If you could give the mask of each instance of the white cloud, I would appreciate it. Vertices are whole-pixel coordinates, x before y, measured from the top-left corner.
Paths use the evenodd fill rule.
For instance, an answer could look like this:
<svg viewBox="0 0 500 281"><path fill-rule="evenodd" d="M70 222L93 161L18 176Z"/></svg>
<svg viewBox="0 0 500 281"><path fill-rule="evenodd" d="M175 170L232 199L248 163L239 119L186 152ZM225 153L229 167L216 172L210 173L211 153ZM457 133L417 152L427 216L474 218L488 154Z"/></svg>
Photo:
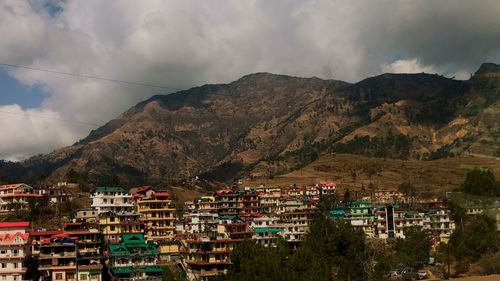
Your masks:
<svg viewBox="0 0 500 281"><path fill-rule="evenodd" d="M264 0L244 1L169 1L161 0L139 1L109 1L5 0L0 2L0 61L48 69L185 88L207 83L229 82L249 73L263 71L308 77L313 76L354 81L380 73L381 67L396 72L437 72L454 65L460 74L473 72L480 63L500 52L500 20L497 15L500 10L500 1L423 1L329 1L268 1ZM58 118L91 123L103 124L141 100L166 91L12 68L9 74L27 85L40 85L50 94L36 111L42 114L57 114ZM0 157L14 157L46 152L63 145L68 145L87 134L91 128L52 120L36 121L30 123L3 123L2 131L15 136L22 127L23 142L0 145ZM62 10L53 17L43 8L47 2L61 6ZM408 59L386 64L396 53ZM1 119L16 120L3 114Z"/></svg>
<svg viewBox="0 0 500 281"><path fill-rule="evenodd" d="M431 66L425 66L420 63L417 59L410 59L406 60L402 59L401 60L397 60L392 63L388 64L384 64L381 66L382 72L387 73L429 73L433 74L438 72Z"/></svg>

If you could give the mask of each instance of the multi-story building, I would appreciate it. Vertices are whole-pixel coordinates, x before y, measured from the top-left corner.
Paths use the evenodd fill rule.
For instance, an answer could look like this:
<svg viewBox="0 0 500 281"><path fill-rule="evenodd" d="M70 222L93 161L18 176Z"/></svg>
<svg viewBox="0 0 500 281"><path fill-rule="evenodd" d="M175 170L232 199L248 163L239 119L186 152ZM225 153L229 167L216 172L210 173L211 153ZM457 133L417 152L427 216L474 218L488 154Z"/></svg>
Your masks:
<svg viewBox="0 0 500 281"><path fill-rule="evenodd" d="M346 202L346 208L345 219L350 221L351 225L352 225L356 228L363 230L367 236L372 237L375 235L375 227L374 223L375 219L375 214L373 214L372 209L371 203L367 201L361 201L357 202Z"/></svg>
<svg viewBox="0 0 500 281"><path fill-rule="evenodd" d="M405 197L404 197L403 193L400 192L396 190L390 189L378 189L380 190L375 190L373 194L373 202L383 205L384 204L396 204L404 201Z"/></svg>
<svg viewBox="0 0 500 281"><path fill-rule="evenodd" d="M62 230L52 231L48 231L44 230L42 231L38 231L30 232L31 242L31 255L36 258L38 258L40 254L40 248L44 241L50 241L51 236L62 234L63 232Z"/></svg>
<svg viewBox="0 0 500 281"><path fill-rule="evenodd" d="M75 218L77 221L81 221L88 222L97 221L98 212L96 210L92 209L85 209L77 211Z"/></svg>
<svg viewBox="0 0 500 281"><path fill-rule="evenodd" d="M385 206L378 206L375 213L376 229L376 235L380 238L384 239L397 237L396 236L395 215L394 206L390 205ZM403 227L399 228L402 229Z"/></svg>
<svg viewBox="0 0 500 281"><path fill-rule="evenodd" d="M252 237L256 242L266 247L272 246L275 245L277 238L284 235L280 234L284 232L284 230L279 228L255 228L253 229L254 233Z"/></svg>
<svg viewBox="0 0 500 281"><path fill-rule="evenodd" d="M217 227L217 222L218 214L216 213L200 211L196 211L198 212L190 213L189 216L191 220L190 223L190 227L188 231L186 232L193 233L206 233L214 231L216 231Z"/></svg>
<svg viewBox="0 0 500 281"><path fill-rule="evenodd" d="M134 211L122 211L118 212L110 212L102 213L98 215L98 219L101 233L102 233L105 240L111 243L119 241L121 235L128 234L143 234L144 228L144 224L140 218L142 214Z"/></svg>
<svg viewBox="0 0 500 281"><path fill-rule="evenodd" d="M6 212L19 210L23 210L28 208L28 201L30 197L42 197L38 193L34 193L32 187L23 183L14 184L4 185L0 186L0 212Z"/></svg>
<svg viewBox="0 0 500 281"><path fill-rule="evenodd" d="M211 196L203 196L205 197L198 198L194 201L197 210L201 210L207 212L217 212L217 204L215 201L215 197Z"/></svg>
<svg viewBox="0 0 500 281"><path fill-rule="evenodd" d="M443 242L447 243L452 233L455 228L455 222L451 219L451 215L450 210L443 208L439 208L437 209L433 209L429 210L425 213L425 217L423 220L423 228L431 232L435 238L435 243L439 242Z"/></svg>
<svg viewBox="0 0 500 281"><path fill-rule="evenodd" d="M281 195L280 193L276 192L274 193L264 193L259 195L259 199L260 211L261 213L274 214L279 212L279 206Z"/></svg>
<svg viewBox="0 0 500 281"><path fill-rule="evenodd" d="M50 280L55 281L76 281L77 279L76 275L77 271L77 247L75 238L69 237L63 233L64 234L55 235L47 239L43 239L39 255L40 263L39 268L41 280L46 281Z"/></svg>
<svg viewBox="0 0 500 281"><path fill-rule="evenodd" d="M140 220L144 223L145 231L145 237L147 240L151 240L158 244L158 248L160 253L160 260L165 261L176 260L179 254L178 249L178 244L174 241L175 233L176 210L168 193L157 193L153 192L148 196L138 194L134 195L137 211L142 214Z"/></svg>
<svg viewBox="0 0 500 281"><path fill-rule="evenodd" d="M4 222L0 224L0 261L1 265L0 270L0 274L1 280L7 280L11 281L18 280L24 280L24 276L26 272L26 268L23 267L23 261L26 256L29 255L29 233L26 231L29 226L29 222Z"/></svg>
<svg viewBox="0 0 500 281"><path fill-rule="evenodd" d="M335 194L336 190L336 182L330 181L323 181L325 182L320 182L318 186L320 195L331 195Z"/></svg>
<svg viewBox="0 0 500 281"><path fill-rule="evenodd" d="M234 192L231 190L220 190L215 192L214 196L216 203L218 214L222 216L231 215L237 215L241 212L242 208L242 204L240 200L239 194Z"/></svg>
<svg viewBox="0 0 500 281"><path fill-rule="evenodd" d="M94 281L98 281L102 280L102 273L104 256L102 247L103 245L103 239L98 227L97 223L66 223L64 226L64 234L70 237L75 238L75 242L77 246L77 257L76 261L77 265L77 276L78 280Z"/></svg>
<svg viewBox="0 0 500 281"><path fill-rule="evenodd" d="M198 280L208 280L209 277L226 273L231 263L230 255L235 246L243 239L219 239L207 237L203 237L195 237L181 241L181 253L183 258L182 261L189 273L194 274Z"/></svg>
<svg viewBox="0 0 500 281"><path fill-rule="evenodd" d="M155 246L145 243L143 235L137 234L133 234L129 235L122 235L122 243L109 245L108 258L108 265L111 275L114 280L127 281L141 280L158 281L162 281L162 270L158 265L158 257L159 253Z"/></svg>
<svg viewBox="0 0 500 281"><path fill-rule="evenodd" d="M91 193L92 203L92 208L97 210L98 214L109 212L127 212L132 211L134 207L132 200L132 195L128 194L123 188L117 187L98 187Z"/></svg>
<svg viewBox="0 0 500 281"><path fill-rule="evenodd" d="M64 189L60 188L52 187L48 187L50 188L39 188L34 190L34 194L38 194L41 196L47 196L50 198L50 202L55 203L59 203L71 199L71 196Z"/></svg>
<svg viewBox="0 0 500 281"><path fill-rule="evenodd" d="M259 194L254 190L250 190L248 191L244 191L240 193L240 195L241 201L243 206L242 213L249 214L259 213Z"/></svg>

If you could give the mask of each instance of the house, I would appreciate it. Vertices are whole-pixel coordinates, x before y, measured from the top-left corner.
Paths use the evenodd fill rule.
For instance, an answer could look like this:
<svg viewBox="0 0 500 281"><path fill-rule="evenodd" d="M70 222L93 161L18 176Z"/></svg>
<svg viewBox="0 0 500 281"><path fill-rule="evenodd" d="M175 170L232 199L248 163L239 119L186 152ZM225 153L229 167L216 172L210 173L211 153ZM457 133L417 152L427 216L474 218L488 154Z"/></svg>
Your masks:
<svg viewBox="0 0 500 281"><path fill-rule="evenodd" d="M34 190L34 194L38 194L41 196L47 196L50 198L50 202L55 203L60 203L70 199L72 197L68 194L67 194L65 190L61 188L49 187L47 188L39 188Z"/></svg>
<svg viewBox="0 0 500 281"><path fill-rule="evenodd" d="M27 269L23 267L23 261L25 257L30 255L29 240L30 236L26 229L29 227L29 222L4 222L0 224L0 261L1 265L0 270L0 276L1 280L7 280L11 281L18 280L24 280L24 275Z"/></svg>
<svg viewBox="0 0 500 281"><path fill-rule="evenodd" d="M182 242L180 252L182 256L182 261L188 272L195 275L197 280L207 280L212 276L226 273L231 263L230 255L235 246L243 240L241 239L218 239L214 237L206 237L208 236L196 237L197 236L180 241Z"/></svg>
<svg viewBox="0 0 500 281"><path fill-rule="evenodd" d="M53 235L51 238L43 239L42 244L40 247L39 259L40 261L39 268L41 279L43 281L49 280L56 281L76 281L77 279L76 275L77 271L77 250L76 237L69 237L63 233L61 234Z"/></svg>
<svg viewBox="0 0 500 281"><path fill-rule="evenodd" d="M168 261L177 260L179 255L178 250L178 244L174 241L175 233L176 210L168 193L155 192L148 192L149 195L135 194L140 196L134 196L137 211L141 214L140 219L144 225L145 233L145 238L158 244L158 248L160 253L160 261Z"/></svg>
<svg viewBox="0 0 500 281"><path fill-rule="evenodd" d="M137 234L127 234L122 236L122 243L109 245L109 250L107 253L109 259L108 263L110 274L113 280L139 280L162 281L162 269L157 265L159 252L154 245L147 244L144 239L143 235Z"/></svg>
<svg viewBox="0 0 500 281"><path fill-rule="evenodd" d="M88 222L97 221L97 217L98 213L96 210L92 209L85 209L77 211L75 218L78 221L83 221Z"/></svg>
<svg viewBox="0 0 500 281"><path fill-rule="evenodd" d="M108 212L99 214L98 217L99 226L105 240L110 243L115 243L119 241L121 235L128 234L143 234L144 228L144 223L139 219L143 214L133 211L121 211L119 212Z"/></svg>
<svg viewBox="0 0 500 281"><path fill-rule="evenodd" d="M104 261L103 248L103 239L99 229L97 223L84 223L81 222L77 223L64 223L64 235L74 238L77 248L77 256L76 260L77 268L77 276L78 280L94 281L98 281L102 280L102 272Z"/></svg>
<svg viewBox="0 0 500 281"><path fill-rule="evenodd" d="M24 210L28 208L28 202L29 198L37 198L42 196L34 192L32 187L23 183L19 183L15 184L4 185L0 186L0 212L8 212L18 210Z"/></svg>
<svg viewBox="0 0 500 281"><path fill-rule="evenodd" d="M92 202L92 208L96 210L99 214L107 212L126 212L133 211L132 195L128 194L123 188L119 187L96 187L96 189L92 192L91 196Z"/></svg>

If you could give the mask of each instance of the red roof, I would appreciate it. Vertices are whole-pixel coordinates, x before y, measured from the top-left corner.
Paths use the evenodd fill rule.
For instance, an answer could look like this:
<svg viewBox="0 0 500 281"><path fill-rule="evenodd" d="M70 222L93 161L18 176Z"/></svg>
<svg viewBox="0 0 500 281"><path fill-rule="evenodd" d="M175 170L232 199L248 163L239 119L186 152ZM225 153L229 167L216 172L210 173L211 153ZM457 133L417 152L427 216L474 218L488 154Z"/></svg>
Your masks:
<svg viewBox="0 0 500 281"><path fill-rule="evenodd" d="M82 222L71 223L67 222L69 223L64 223L64 225L69 225L67 226L76 225L82 225Z"/></svg>
<svg viewBox="0 0 500 281"><path fill-rule="evenodd" d="M16 188L20 186L24 185L24 183L16 183L18 184L14 184L4 185L0 186L0 189L11 189Z"/></svg>
<svg viewBox="0 0 500 281"><path fill-rule="evenodd" d="M232 193L232 190L218 190L220 191L216 191L216 194L220 196L220 195L224 194L228 194Z"/></svg>
<svg viewBox="0 0 500 281"><path fill-rule="evenodd" d="M51 235L60 234L64 232L62 231L38 231L34 232L30 232L31 236L40 236Z"/></svg>
<svg viewBox="0 0 500 281"><path fill-rule="evenodd" d="M0 228L15 227L28 227L30 223L31 222L2 222L4 223L0 223Z"/></svg>
<svg viewBox="0 0 500 281"><path fill-rule="evenodd" d="M168 193L153 193L153 196L160 197L167 197L171 195Z"/></svg>
<svg viewBox="0 0 500 281"><path fill-rule="evenodd" d="M140 197L144 197L144 195L140 194L135 194L131 197L135 198Z"/></svg>
<svg viewBox="0 0 500 281"><path fill-rule="evenodd" d="M0 235L0 241L5 242L12 242L13 238L17 236L21 237L25 242L27 242L30 234L28 233L22 233L18 232L14 234L10 234Z"/></svg>
<svg viewBox="0 0 500 281"><path fill-rule="evenodd" d="M141 186L143 187L138 187L139 192L140 191L143 191L154 187L150 186Z"/></svg>

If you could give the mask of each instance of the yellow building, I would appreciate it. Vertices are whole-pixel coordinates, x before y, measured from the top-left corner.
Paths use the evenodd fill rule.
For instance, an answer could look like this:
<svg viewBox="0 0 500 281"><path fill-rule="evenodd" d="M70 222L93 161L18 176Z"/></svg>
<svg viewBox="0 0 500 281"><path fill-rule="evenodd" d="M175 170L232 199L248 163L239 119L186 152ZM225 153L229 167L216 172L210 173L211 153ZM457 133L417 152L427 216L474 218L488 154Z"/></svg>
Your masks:
<svg viewBox="0 0 500 281"><path fill-rule="evenodd" d="M133 212L108 212L106 213L102 213L98 215L100 228L103 235L106 240L112 243L114 242L118 243L121 235L128 234L143 234L144 228L144 224L140 219L141 213Z"/></svg>
<svg viewBox="0 0 500 281"><path fill-rule="evenodd" d="M214 276L222 273L226 273L228 268L231 263L230 259L230 255L236 244L242 241L242 239L211 239L207 237L199 237L188 240L182 240L182 246L181 253L183 256L183 261L189 272L193 273L199 280L205 280L211 276Z"/></svg>
<svg viewBox="0 0 500 281"><path fill-rule="evenodd" d="M140 218L145 227L145 238L148 240L152 240L157 243L160 254L160 258L162 261L175 260L178 255L178 244L174 241L175 233L175 224L176 212L168 193L152 193L149 197L142 194L138 194L134 195L137 211L143 215Z"/></svg>

